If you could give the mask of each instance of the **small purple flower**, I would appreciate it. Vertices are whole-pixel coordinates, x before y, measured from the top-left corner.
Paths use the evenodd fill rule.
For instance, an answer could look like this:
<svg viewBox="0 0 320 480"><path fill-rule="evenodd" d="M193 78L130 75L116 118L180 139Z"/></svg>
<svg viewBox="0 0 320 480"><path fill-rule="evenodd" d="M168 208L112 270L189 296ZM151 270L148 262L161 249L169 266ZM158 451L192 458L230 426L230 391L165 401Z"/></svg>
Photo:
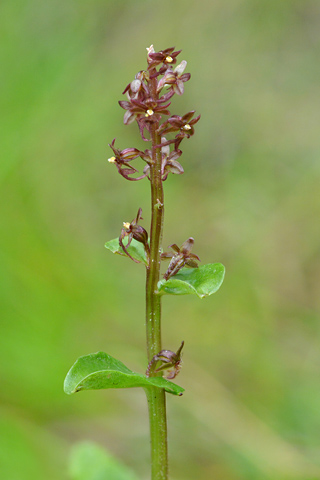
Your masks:
<svg viewBox="0 0 320 480"><path fill-rule="evenodd" d="M187 63L184 59L173 71L169 67L165 72L163 77L159 80L157 88L158 92L165 86L171 86L175 94L182 95L184 92L184 83L190 79L191 75L190 73L183 73L186 67Z"/></svg>
<svg viewBox="0 0 320 480"><path fill-rule="evenodd" d="M172 248L173 252L165 252L161 254L161 259L171 258L169 266L165 274L164 275L164 279L167 280L172 276L177 274L181 268L182 268L186 265L193 268L198 268L197 261L200 261L200 258L196 255L191 253L191 250L194 244L194 239L191 237L185 241L180 248L175 244L170 245L169 247Z"/></svg>
<svg viewBox="0 0 320 480"><path fill-rule="evenodd" d="M145 98L151 96L148 88L144 81L149 79L149 73L145 71L139 71L135 76L134 80L128 84L123 92L124 95L126 93L129 100L133 99L136 100L143 101Z"/></svg>
<svg viewBox="0 0 320 480"><path fill-rule="evenodd" d="M132 181L136 181L146 177L143 175L139 177L132 177L128 176L139 172L127 162L129 162L139 157L142 152L135 148L127 148L123 150L119 150L114 147L115 139L113 139L112 143L108 145L113 151L114 155L108 159L108 162L116 165L118 171L122 176L128 180Z"/></svg>
<svg viewBox="0 0 320 480"><path fill-rule="evenodd" d="M158 52L154 52L154 49L148 53L148 62L149 64L148 69L150 69L160 64L167 65L171 65L175 64L177 60L176 58L181 51L174 51L175 47L171 47L164 50L162 50ZM161 71L160 69L160 73L162 73Z"/></svg>
<svg viewBox="0 0 320 480"><path fill-rule="evenodd" d="M119 105L124 109L127 110L124 117L124 123L129 124L133 122L136 118L139 119L143 116L152 122L156 118L155 114L161 114L170 115L170 111L166 109L170 105L170 101L167 105L160 105L168 100L168 94L165 98L163 97L157 100L154 100L150 97L143 100L139 100L131 99L131 101L119 101ZM156 119L159 120L159 117Z"/></svg>
<svg viewBox="0 0 320 480"><path fill-rule="evenodd" d="M154 355L152 359L149 363L146 372L146 377L151 377L160 371L169 370L165 378L169 379L173 379L177 376L181 369L182 360L181 356L181 352L184 345L184 341L182 341L177 353L169 350L161 350L158 354ZM156 370L155 368L158 362L163 363Z"/></svg>
<svg viewBox="0 0 320 480"><path fill-rule="evenodd" d="M167 144L175 143L175 148L177 149L183 138L190 138L194 133L194 126L200 119L201 115L191 120L191 119L195 112L194 109L183 116L174 115L161 125L159 132L162 135L173 132L179 132L174 139L167 142Z"/></svg>
<svg viewBox="0 0 320 480"><path fill-rule="evenodd" d="M135 259L128 253L127 248L131 243L133 239L143 244L145 248L147 259L149 258L149 253L148 234L146 230L137 223L142 219L142 210L140 207L136 217L131 223L127 222L123 222L123 228L121 229L121 233L119 237L119 244L127 256L137 263L141 263ZM128 236L128 242L126 246L123 243L123 239Z"/></svg>
<svg viewBox="0 0 320 480"><path fill-rule="evenodd" d="M170 147L166 144L167 142L165 137L162 137L162 143L164 145L161 149L162 160L161 167L161 174L163 182L167 179L169 173L178 174L183 174L184 172L183 168L177 160L182 154L182 151L178 149L178 150L174 149L170 154ZM144 172L150 180L150 164L153 164L152 157L152 151L148 149L139 156L148 163L144 168Z"/></svg>
<svg viewBox="0 0 320 480"><path fill-rule="evenodd" d="M170 111L166 108L172 103L170 102L164 105L163 104L169 100L174 93L169 92L156 100L149 97L143 100L119 101L119 105L126 110L124 117L124 123L128 124L132 123L135 119L137 120L141 136L142 136L143 140L148 141L148 139L144 137L144 127L149 131L149 125L153 123L158 122L161 118L161 114L166 115L170 115Z"/></svg>

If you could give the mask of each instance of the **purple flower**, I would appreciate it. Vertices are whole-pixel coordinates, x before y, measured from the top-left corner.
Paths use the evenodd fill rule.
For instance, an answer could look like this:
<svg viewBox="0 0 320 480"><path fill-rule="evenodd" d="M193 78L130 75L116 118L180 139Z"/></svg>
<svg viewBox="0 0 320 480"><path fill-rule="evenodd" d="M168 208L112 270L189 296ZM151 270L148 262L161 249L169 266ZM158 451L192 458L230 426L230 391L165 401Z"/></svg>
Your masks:
<svg viewBox="0 0 320 480"><path fill-rule="evenodd" d="M164 96L157 100L154 100L150 97L143 100L139 100L131 99L131 101L119 101L119 105L124 109L127 110L124 117L124 123L129 124L133 122L136 118L140 118L143 116L152 122L156 118L156 114L161 114L170 115L170 111L166 109L170 105L170 101L167 105L160 105L168 100L169 96L167 95L165 98Z"/></svg>
<svg viewBox="0 0 320 480"><path fill-rule="evenodd" d="M170 154L170 147L166 144L167 142L165 137L162 137L162 144L165 144L161 149L162 160L161 167L161 174L163 182L167 179L169 173L178 174L183 174L184 172L183 168L177 160L182 154L182 151L178 149L174 149ZM150 164L153 164L152 157L152 151L148 149L140 155L142 159L148 163L144 169L144 172L150 180Z"/></svg>
<svg viewBox="0 0 320 480"><path fill-rule="evenodd" d="M191 119L195 112L194 109L183 116L174 115L161 125L159 132L162 135L173 132L179 132L173 140L168 140L167 144L175 143L175 148L177 149L183 138L190 138L190 136L194 135L194 126L200 119L200 115L195 118L191 120Z"/></svg>
<svg viewBox="0 0 320 480"><path fill-rule="evenodd" d="M164 279L167 280L172 276L177 274L180 269L186 265L193 268L198 268L198 265L196 261L200 261L200 258L196 255L191 253L191 250L194 244L194 239L191 237L185 241L180 248L175 244L170 245L169 247L172 248L173 252L165 252L161 254L161 259L171 258L169 266L165 274L164 275Z"/></svg>
<svg viewBox="0 0 320 480"><path fill-rule="evenodd" d="M149 64L148 69L150 69L162 63L164 65L171 65L175 64L177 60L176 58L177 56L181 51L174 51L175 47L171 47L164 50L162 50L158 52L154 52L153 45L151 50L148 54L148 62ZM160 73L162 73L161 70Z"/></svg>
<svg viewBox="0 0 320 480"><path fill-rule="evenodd" d="M134 80L128 84L123 92L124 95L126 93L129 100L133 99L141 101L150 96L150 93L148 88L144 81L149 79L149 73L145 71L139 71L135 76Z"/></svg>
<svg viewBox="0 0 320 480"><path fill-rule="evenodd" d="M165 86L171 86L174 92L181 96L184 92L184 83L190 79L191 75L190 73L183 73L186 67L187 63L184 59L173 71L169 67L165 72L163 77L159 80L157 88L158 92Z"/></svg>
<svg viewBox="0 0 320 480"><path fill-rule="evenodd" d="M184 341L182 341L177 353L169 350L161 350L158 354L154 355L152 359L149 363L146 372L147 377L153 376L160 371L169 370L165 378L169 379L173 379L177 376L181 369L182 360L181 356L181 352L184 345ZM163 363L156 370L155 368L158 362Z"/></svg>
<svg viewBox="0 0 320 480"><path fill-rule="evenodd" d="M138 157L139 157L142 152L135 148L127 148L122 151L114 147L115 139L113 139L112 143L108 145L113 151L114 155L108 159L108 162L116 165L118 171L122 176L128 180L132 181L136 181L145 178L145 174L139 177L132 177L128 176L139 172L127 162L129 162Z"/></svg>
<svg viewBox="0 0 320 480"><path fill-rule="evenodd" d="M128 253L127 248L129 246L133 239L143 244L145 248L147 259L149 258L149 253L148 234L146 230L137 223L142 219L142 210L140 207L136 217L131 223L127 222L123 222L123 228L121 229L121 233L119 237L119 244L127 256L137 263L141 263L135 259ZM128 241L126 247L123 243L123 239L128 236Z"/></svg>
<svg viewBox="0 0 320 480"><path fill-rule="evenodd" d="M163 96L156 100L149 97L143 100L139 100L131 99L131 101L119 101L119 105L126 110L124 117L124 123L128 124L132 123L135 119L137 120L140 132L143 140L148 141L144 136L144 127L149 131L149 125L153 123L158 122L161 118L161 114L166 115L170 115L170 111L166 108L172 103L163 104L170 99L174 92L169 92Z"/></svg>

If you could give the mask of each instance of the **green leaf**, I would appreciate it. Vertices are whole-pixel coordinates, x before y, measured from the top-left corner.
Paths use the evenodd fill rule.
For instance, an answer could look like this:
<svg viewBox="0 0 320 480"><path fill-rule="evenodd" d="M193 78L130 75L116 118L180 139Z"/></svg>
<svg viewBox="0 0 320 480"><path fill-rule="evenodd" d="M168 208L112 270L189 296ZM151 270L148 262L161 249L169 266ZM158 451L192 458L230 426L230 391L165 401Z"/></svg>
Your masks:
<svg viewBox="0 0 320 480"><path fill-rule="evenodd" d="M87 390L116 388L149 387L154 386L165 389L166 392L176 395L182 395L184 389L162 377L152 377L148 378L144 375L136 373L127 368L122 362L103 352L95 353L80 357L70 369L65 379L64 386L65 393L70 394L83 390Z"/></svg>
<svg viewBox="0 0 320 480"><path fill-rule="evenodd" d="M187 294L194 294L201 298L208 296L216 292L220 287L223 281L225 273L225 267L219 263L215 263L213 264L209 264L203 265L198 268L183 268L175 275L167 280L160 280L158 283L158 289L159 293L164 294L182 295Z"/></svg>
<svg viewBox="0 0 320 480"><path fill-rule="evenodd" d="M134 259L139 261L147 265L147 260L143 244L133 239L130 245L127 249L129 253ZM106 242L105 247L113 253L129 258L122 249L119 244L119 238L117 238ZM124 245L126 246L128 242L127 236L123 241Z"/></svg>
<svg viewBox="0 0 320 480"><path fill-rule="evenodd" d="M136 475L124 465L117 460L101 447L91 442L81 442L72 448L70 462L70 473L72 480L104 480L108 479L113 480L137 480Z"/></svg>

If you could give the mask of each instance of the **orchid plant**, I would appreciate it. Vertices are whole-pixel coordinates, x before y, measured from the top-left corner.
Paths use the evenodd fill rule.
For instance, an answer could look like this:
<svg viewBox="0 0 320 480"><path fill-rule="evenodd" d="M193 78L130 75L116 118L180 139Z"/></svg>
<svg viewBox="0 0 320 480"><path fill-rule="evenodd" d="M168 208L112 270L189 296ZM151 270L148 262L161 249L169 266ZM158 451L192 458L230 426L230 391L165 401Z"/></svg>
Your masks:
<svg viewBox="0 0 320 480"><path fill-rule="evenodd" d="M131 181L149 181L151 189L151 223L149 232L139 223L143 220L141 207L133 221L123 223L119 237L106 243L106 248L112 252L126 257L134 262L143 264L146 271L146 340L147 356L145 373L135 373L121 362L104 352L100 352L80 357L71 368L66 377L64 387L67 394L90 389L97 389L143 387L147 397L149 412L151 447L151 480L168 480L166 393L181 396L184 389L170 381L178 375L182 361L181 356L184 340L176 352L162 348L161 335L161 302L164 295L194 294L201 298L211 295L220 288L224 277L224 267L219 263L208 264L199 266L200 258L190 250L194 247L194 240L191 236L179 247L174 243L170 245L171 251L163 252L162 243L164 212L164 201L163 182L172 174L182 175L185 171L179 161L182 154L180 147L182 141L191 137L194 133L194 126L200 121L200 115L194 118L194 109L182 116L170 114L171 97L184 94L185 83L190 80L190 73L184 73L188 62L184 60L176 66L177 58L181 51L175 51L173 47L156 52L152 45L147 50L147 68L138 72L135 77L124 89L127 100L118 102L125 111L124 122L126 126L136 121L142 139L152 145L143 151L136 148L128 148L121 150L115 147L115 138L109 145L113 154L108 160L110 164L114 164L119 174L125 179ZM141 173L131 162L140 157L146 165ZM161 263L167 259L171 260L161 278Z"/></svg>

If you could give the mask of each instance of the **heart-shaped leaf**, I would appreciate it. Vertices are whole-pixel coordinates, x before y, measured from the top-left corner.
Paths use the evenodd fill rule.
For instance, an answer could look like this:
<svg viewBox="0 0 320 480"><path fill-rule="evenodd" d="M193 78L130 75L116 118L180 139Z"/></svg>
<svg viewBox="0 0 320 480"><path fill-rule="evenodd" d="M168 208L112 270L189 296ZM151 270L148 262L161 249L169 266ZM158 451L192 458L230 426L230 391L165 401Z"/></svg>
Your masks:
<svg viewBox="0 0 320 480"><path fill-rule="evenodd" d="M158 290L160 294L171 294L175 295L194 294L201 298L208 296L216 292L220 287L223 281L225 273L225 267L219 263L215 263L213 264L209 264L203 265L198 268L183 268L175 275L169 278L167 281L163 279L158 282Z"/></svg>
<svg viewBox="0 0 320 480"><path fill-rule="evenodd" d="M162 377L152 377L148 378L144 375L136 373L127 368L122 362L103 352L95 353L80 357L70 369L65 379L64 386L65 393L70 394L83 390L89 390L115 388L149 387L154 386L165 389L166 392L176 395L182 395L184 389Z"/></svg>
<svg viewBox="0 0 320 480"><path fill-rule="evenodd" d="M147 265L147 260L145 252L144 245L132 238L132 241L127 249L129 254L136 260ZM106 242L105 247L113 253L121 255L129 258L122 249L119 244L119 238L117 238ZM123 245L127 246L128 240L127 236L123 241Z"/></svg>

